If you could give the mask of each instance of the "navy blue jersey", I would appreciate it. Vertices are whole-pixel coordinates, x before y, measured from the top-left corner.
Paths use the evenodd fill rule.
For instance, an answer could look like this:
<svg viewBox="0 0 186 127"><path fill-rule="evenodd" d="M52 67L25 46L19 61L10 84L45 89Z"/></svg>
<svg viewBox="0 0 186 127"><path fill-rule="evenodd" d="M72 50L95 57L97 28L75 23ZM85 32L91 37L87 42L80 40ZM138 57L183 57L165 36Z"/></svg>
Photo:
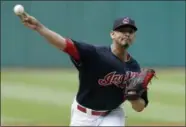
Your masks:
<svg viewBox="0 0 186 127"><path fill-rule="evenodd" d="M111 48L102 46L104 47L95 46L81 42L73 41L74 44L77 49L79 55L78 59L71 55L71 59L75 66L79 72L79 87L78 92L76 97L78 103L88 108L95 110L111 110L116 108L120 105L125 101L124 94L124 92L126 84L125 85L127 71L136 71L136 72L140 71L140 68L137 62L133 59L126 63L123 62L111 52Z"/></svg>

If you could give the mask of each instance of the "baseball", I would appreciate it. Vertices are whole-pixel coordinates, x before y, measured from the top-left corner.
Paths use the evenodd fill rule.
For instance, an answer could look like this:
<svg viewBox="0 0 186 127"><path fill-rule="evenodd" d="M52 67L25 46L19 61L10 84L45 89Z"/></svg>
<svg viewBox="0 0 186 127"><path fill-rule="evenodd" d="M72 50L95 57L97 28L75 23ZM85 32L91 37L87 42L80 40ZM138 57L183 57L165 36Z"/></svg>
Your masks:
<svg viewBox="0 0 186 127"><path fill-rule="evenodd" d="M15 5L14 8L14 13L17 15L22 15L24 12L24 7L21 5Z"/></svg>

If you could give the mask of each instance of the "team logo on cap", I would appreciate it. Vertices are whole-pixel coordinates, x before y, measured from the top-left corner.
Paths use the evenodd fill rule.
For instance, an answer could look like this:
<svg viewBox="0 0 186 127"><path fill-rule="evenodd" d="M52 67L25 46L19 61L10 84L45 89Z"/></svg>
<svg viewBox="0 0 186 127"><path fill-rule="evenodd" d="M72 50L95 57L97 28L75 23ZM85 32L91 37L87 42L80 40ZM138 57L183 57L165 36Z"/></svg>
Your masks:
<svg viewBox="0 0 186 127"><path fill-rule="evenodd" d="M126 24L128 24L130 20L127 16L126 18L123 19L123 23Z"/></svg>

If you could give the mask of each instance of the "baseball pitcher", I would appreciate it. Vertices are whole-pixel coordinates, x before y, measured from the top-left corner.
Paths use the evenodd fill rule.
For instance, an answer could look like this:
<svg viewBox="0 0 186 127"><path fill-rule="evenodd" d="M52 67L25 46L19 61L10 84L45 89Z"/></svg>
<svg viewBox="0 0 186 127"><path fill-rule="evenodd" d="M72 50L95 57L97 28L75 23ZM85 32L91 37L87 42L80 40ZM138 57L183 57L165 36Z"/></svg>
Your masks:
<svg viewBox="0 0 186 127"><path fill-rule="evenodd" d="M132 107L135 111L140 112L144 110L148 103L147 90L148 85L151 80L155 74L155 72L153 69L149 69L141 70L139 65L135 59L127 52L128 47L130 47L134 41L137 30L138 30L135 24L135 21L128 17L119 18L114 21L113 28L110 34L113 43L109 46L98 46L92 45L87 43L74 40L70 38L66 38L53 31L45 26L35 18L26 13L20 18L25 26L39 33L43 37L50 43L55 46L62 51L69 55L72 62L79 73L79 88L77 93L72 104L71 111L71 115L70 126L125 126L125 112L121 106L125 101L129 101Z"/></svg>

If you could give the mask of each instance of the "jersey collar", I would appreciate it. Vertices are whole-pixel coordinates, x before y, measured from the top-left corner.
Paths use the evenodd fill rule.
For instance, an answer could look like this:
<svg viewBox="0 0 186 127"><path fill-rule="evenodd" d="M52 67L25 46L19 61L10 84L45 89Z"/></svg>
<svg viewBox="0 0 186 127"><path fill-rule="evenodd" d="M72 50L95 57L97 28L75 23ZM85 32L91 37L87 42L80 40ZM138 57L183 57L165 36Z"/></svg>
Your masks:
<svg viewBox="0 0 186 127"><path fill-rule="evenodd" d="M131 56L127 51L127 57L125 63L126 63L130 62L131 58ZM111 49L112 45L110 45L109 49L112 53L112 50Z"/></svg>

